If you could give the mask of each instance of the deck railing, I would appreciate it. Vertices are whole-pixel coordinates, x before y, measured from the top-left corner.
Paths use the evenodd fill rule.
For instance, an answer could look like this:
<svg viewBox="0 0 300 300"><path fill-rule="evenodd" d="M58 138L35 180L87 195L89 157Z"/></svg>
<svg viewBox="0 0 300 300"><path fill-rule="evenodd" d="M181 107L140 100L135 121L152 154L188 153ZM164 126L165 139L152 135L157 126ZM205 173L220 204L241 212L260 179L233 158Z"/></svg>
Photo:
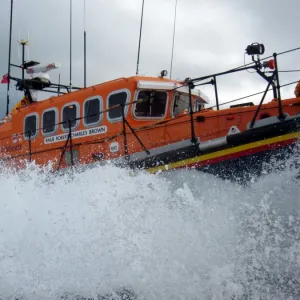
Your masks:
<svg viewBox="0 0 300 300"><path fill-rule="evenodd" d="M188 86L189 90L189 113L190 119L184 122L190 122L191 140L193 144L197 143L197 139L195 135L194 120L194 113L191 90L197 86L209 84L214 85L216 101L216 105L207 109L216 107L218 111L220 106L261 94L263 95L250 124L250 129L254 126L258 113L262 105L268 91L273 90L274 98L278 96L278 111L279 119L283 120L285 116L282 108L281 97L281 88L299 82L295 81L280 86L279 76L279 72L287 72L278 70L277 56L292 52L300 49L300 47L282 52L259 60L228 71L192 79L188 77L184 84L173 89L172 92L183 86ZM162 126L167 123L174 120L174 118L166 119L136 128L132 127L126 118L125 113L125 107L137 103L150 100L150 98L145 100L138 100L123 104L119 104L91 115L75 118L64 122L60 122L43 127L37 128L36 131L41 131L49 127L68 124L68 136L64 145L59 147L55 147L38 151L32 151L32 144L33 136L31 131L18 133L8 137L0 138L0 143L7 139L26 135L28 142L28 152L14 156L10 155L0 158L2 161L26 157L31 161L33 155L61 149L61 153L57 170L61 167L62 161L67 149L70 151L70 161L72 166L74 166L73 148L80 145L102 143L116 138L123 134L123 139L124 157L128 162L130 159L126 127L130 131L147 155L150 155L150 151L146 147L136 132ZM219 103L217 84L216 78L219 76L255 68L260 76L267 80L268 84L265 90L254 94L232 100L227 102ZM120 107L122 115L122 130L119 132L101 139L96 139L75 144L73 143L72 134L72 122L84 119L90 117L98 116ZM275 69L271 72L271 76L267 76L260 71L262 61L273 57L275 63ZM6 145L12 147L8 142L3 145L0 148L5 149ZM197 83L207 79L212 79L204 83ZM180 115L175 118L181 118L185 115Z"/></svg>

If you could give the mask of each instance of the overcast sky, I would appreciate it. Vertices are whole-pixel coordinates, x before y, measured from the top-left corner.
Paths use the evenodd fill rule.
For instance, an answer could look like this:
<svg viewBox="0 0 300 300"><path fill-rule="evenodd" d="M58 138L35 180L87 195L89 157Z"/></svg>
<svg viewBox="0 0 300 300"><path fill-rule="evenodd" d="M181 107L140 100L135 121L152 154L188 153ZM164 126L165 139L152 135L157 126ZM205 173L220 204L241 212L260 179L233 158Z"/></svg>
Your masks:
<svg viewBox="0 0 300 300"><path fill-rule="evenodd" d="M299 16L300 8L300 0L178 0L173 69L173 79L202 76L243 65L245 48L253 42L261 42L265 44L266 50L265 56L300 46L299 31L300 20ZM87 80L90 85L120 77L135 75L142 0L86 0L87 60ZM21 60L18 56L18 37L26 38L28 30L30 34L30 47L29 58L43 63L58 62L62 64L61 69L51 72L51 82L57 82L59 72L61 76L61 83L69 84L69 0L14 0L12 58L12 63L20 64ZM163 69L169 70L170 66L175 0L145 0L142 42L141 43L140 74L155 76ZM255 92L263 90L267 85L258 75L246 73L219 78L220 103ZM73 0L73 46L72 51L73 85L83 86L83 0ZM10 0L1 0L0 19L0 75L7 74ZM279 65L282 70L300 69L300 50L290 55L279 57ZM1 84L0 89L0 118L4 114L6 106L6 85ZM282 74L281 84L299 79L300 72ZM214 104L213 86L203 88ZM283 96L293 97L294 86L283 90ZM12 101L15 102L19 96L12 87ZM246 62L251 61L246 56ZM18 75L15 70L12 75ZM252 100L257 102L258 98Z"/></svg>

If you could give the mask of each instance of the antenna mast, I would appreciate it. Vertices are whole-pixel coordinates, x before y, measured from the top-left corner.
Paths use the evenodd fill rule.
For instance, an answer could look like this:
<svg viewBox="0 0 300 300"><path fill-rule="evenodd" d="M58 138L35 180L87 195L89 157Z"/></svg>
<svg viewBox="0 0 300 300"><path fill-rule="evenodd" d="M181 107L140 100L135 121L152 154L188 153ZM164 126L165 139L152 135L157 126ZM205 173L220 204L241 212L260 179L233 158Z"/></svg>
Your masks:
<svg viewBox="0 0 300 300"><path fill-rule="evenodd" d="M86 7L86 1L84 0L84 88L86 88L86 9L85 11Z"/></svg>
<svg viewBox="0 0 300 300"><path fill-rule="evenodd" d="M25 76L25 47L29 45L28 41L26 40L20 40L19 43L21 45L22 49L22 78L23 82L25 78L24 74Z"/></svg>
<svg viewBox="0 0 300 300"><path fill-rule="evenodd" d="M173 35L172 50L171 59L170 74L170 80L172 76L173 57L174 49L175 36L176 22L177 5L177 0L176 0L175 7L174 22L173 31Z"/></svg>
<svg viewBox="0 0 300 300"><path fill-rule="evenodd" d="M27 57L27 61L29 61L29 54L30 50L29 43L29 28L28 26L27 38L28 46Z"/></svg>
<svg viewBox="0 0 300 300"><path fill-rule="evenodd" d="M137 60L136 75L138 75L139 71L139 64L140 52L141 40L142 30L143 18L144 4L144 0L142 2L142 10L141 15L140 30L139 38L138 53Z"/></svg>
<svg viewBox="0 0 300 300"><path fill-rule="evenodd" d="M12 29L12 24L13 6L13 0L11 0L10 18L10 24L9 41L9 48L8 65L8 75L7 92L7 102L6 115L8 115L9 111L9 107L10 97L9 93L10 85L10 79L11 61L11 47Z"/></svg>
<svg viewBox="0 0 300 300"><path fill-rule="evenodd" d="M70 87L72 90L72 0L70 0Z"/></svg>

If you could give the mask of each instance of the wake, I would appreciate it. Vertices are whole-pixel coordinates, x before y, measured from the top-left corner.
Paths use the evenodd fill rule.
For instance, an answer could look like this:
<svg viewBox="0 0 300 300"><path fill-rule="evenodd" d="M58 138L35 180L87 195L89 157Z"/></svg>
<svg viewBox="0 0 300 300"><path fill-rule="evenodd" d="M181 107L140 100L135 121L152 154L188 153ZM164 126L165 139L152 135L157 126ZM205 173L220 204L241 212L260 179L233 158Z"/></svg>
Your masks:
<svg viewBox="0 0 300 300"><path fill-rule="evenodd" d="M255 180L248 186L222 180L208 174L184 170L154 175L142 171L134 172L109 165L70 174L52 175L47 167L43 169L31 164L24 171L12 172L2 167L0 174L1 208L0 231L0 295L5 299L88 299L230 299L300 299L300 266L299 251L300 243L299 188L298 171L292 164Z"/></svg>

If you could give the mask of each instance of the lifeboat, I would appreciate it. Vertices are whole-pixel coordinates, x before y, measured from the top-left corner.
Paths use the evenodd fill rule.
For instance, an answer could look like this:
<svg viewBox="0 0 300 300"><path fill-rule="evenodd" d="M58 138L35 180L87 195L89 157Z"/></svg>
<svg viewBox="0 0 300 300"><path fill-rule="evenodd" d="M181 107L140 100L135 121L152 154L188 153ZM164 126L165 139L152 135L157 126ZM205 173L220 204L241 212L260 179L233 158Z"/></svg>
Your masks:
<svg viewBox="0 0 300 300"><path fill-rule="evenodd" d="M152 173L181 168L193 168L227 178L239 177L243 173L260 172L263 163L278 153L291 154L300 136L300 95L286 99L281 99L277 58L276 53L271 60L260 59L258 54L252 54L253 62L245 66L198 78L188 78L182 81L167 79L167 71L162 71L159 77L136 76L120 78L85 88L75 88L52 83L35 77L28 79L9 78L17 82L17 88L24 91L24 98L0 124L0 160L6 165L19 168L25 166L27 162L33 161L41 166L51 164L54 171L76 166L103 164L109 162L121 167L127 167L135 169L145 169ZM217 90L217 78L232 73L245 71L251 69L266 80L267 86L258 105L248 102L222 109ZM208 98L197 86L201 84L210 84L215 88L216 106L211 106ZM32 95L34 91L48 91L52 88L56 91L56 96L42 101L35 101ZM273 95L269 101L265 100L269 89Z"/></svg>

